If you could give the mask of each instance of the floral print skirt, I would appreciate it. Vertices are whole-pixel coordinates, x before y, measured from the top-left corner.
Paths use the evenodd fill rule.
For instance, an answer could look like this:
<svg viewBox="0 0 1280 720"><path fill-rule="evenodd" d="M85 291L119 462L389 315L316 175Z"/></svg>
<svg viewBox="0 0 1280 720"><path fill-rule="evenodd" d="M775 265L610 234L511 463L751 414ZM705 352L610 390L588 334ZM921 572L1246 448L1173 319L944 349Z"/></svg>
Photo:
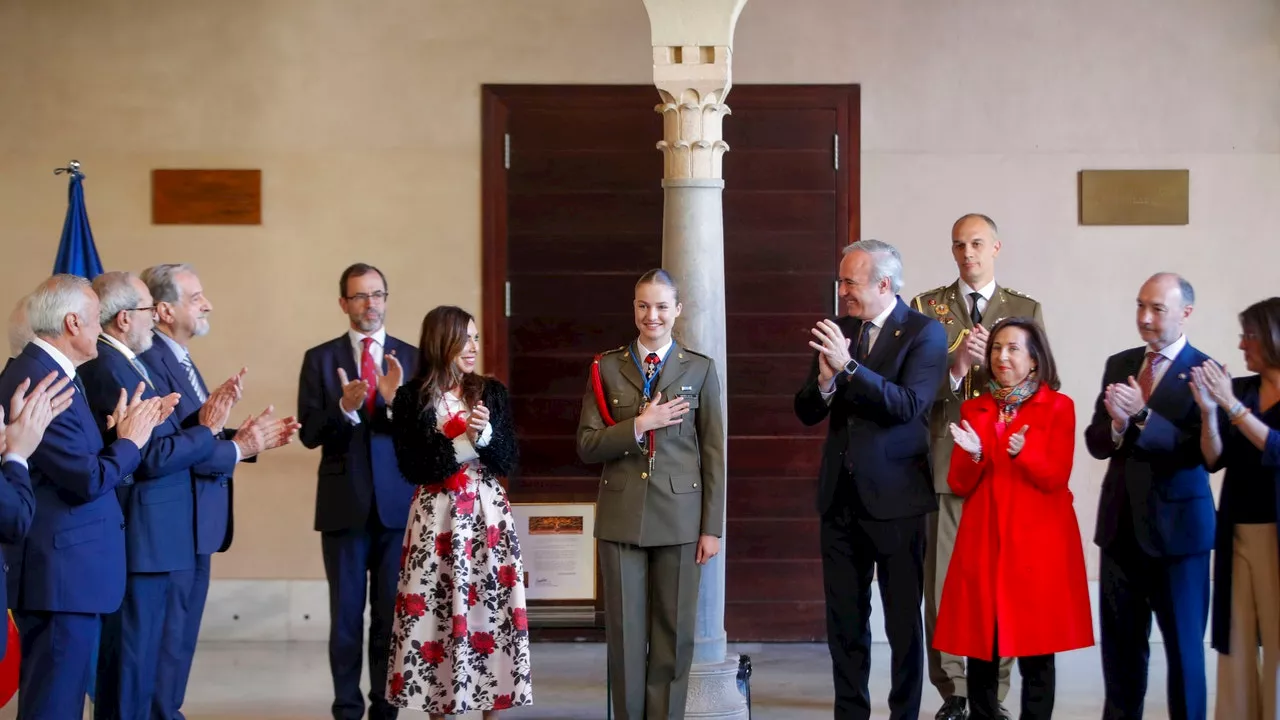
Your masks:
<svg viewBox="0 0 1280 720"><path fill-rule="evenodd" d="M505 709L532 703L528 628L520 547L505 493L496 480L487 476L474 461L443 485L420 486L414 498L405 535L392 631L387 696L391 705L437 714L461 714L469 711Z"/></svg>

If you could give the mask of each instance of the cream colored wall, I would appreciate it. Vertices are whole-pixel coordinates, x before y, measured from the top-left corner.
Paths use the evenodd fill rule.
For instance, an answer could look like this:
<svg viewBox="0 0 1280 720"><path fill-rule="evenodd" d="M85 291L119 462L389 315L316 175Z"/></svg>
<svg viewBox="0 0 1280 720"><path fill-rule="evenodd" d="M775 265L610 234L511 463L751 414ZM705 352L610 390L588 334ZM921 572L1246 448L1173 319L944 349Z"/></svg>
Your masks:
<svg viewBox="0 0 1280 720"><path fill-rule="evenodd" d="M192 347L207 376L250 366L245 410L271 404L292 411L302 351L344 329L334 298L336 275L351 261L373 262L388 271L393 294L389 330L410 339L424 309L444 301L479 307L479 88L482 83L646 83L651 81L648 19L640 0L443 1L245 0L202 2L40 0L0 3L0 307L5 308L49 271L65 206L65 180L49 173L73 156L83 162L92 224L107 267L135 269L167 260L195 262L216 308L213 334ZM998 219L1005 241L999 279L1042 300L1069 392L1085 422L1106 354L1137 343L1130 310L1137 285L1156 268L1183 271L1203 297L1191 326L1195 343L1236 367L1234 312L1276 289L1274 230L1280 223L1280 8L1271 0L1078 0L1068 3L829 0L752 0L742 13L735 42L734 78L737 83L861 83L863 92L863 235L896 242L906 254L908 294L953 280L947 233L953 217L974 209ZM316 455L297 446L237 472L237 544L214 565L220 578L321 578L319 541L311 529ZM1190 168L1191 226L1170 228L1081 228L1075 222L1076 171L1104 167ZM149 225L149 170L158 167L258 167L264 171L263 226L198 228ZM1101 465L1079 454L1074 483L1083 531L1090 534Z"/></svg>

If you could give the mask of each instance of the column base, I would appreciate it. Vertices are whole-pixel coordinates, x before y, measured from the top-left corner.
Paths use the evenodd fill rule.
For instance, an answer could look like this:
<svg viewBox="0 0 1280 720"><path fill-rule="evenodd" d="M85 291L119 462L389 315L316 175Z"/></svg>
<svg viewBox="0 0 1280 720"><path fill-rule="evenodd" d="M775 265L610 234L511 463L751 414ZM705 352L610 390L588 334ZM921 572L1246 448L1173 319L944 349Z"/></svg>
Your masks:
<svg viewBox="0 0 1280 720"><path fill-rule="evenodd" d="M736 654L731 654L721 663L695 664L691 667L685 715L685 719L747 720L749 716L746 698L738 689L737 678L740 657Z"/></svg>

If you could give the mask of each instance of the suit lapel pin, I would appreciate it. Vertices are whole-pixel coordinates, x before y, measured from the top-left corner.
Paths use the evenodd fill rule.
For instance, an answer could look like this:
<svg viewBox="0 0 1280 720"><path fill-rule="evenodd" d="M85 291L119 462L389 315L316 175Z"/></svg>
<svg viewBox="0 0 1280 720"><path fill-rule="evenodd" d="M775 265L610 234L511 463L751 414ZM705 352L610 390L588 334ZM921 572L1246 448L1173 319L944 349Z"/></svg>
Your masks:
<svg viewBox="0 0 1280 720"><path fill-rule="evenodd" d="M900 329L896 329L893 336L898 337L900 336L902 331Z"/></svg>
<svg viewBox="0 0 1280 720"><path fill-rule="evenodd" d="M1178 377L1179 380L1186 380L1187 376L1185 373L1179 373L1177 377Z"/></svg>
<svg viewBox="0 0 1280 720"><path fill-rule="evenodd" d="M683 386L682 384L681 389L682 391L686 391L689 392L693 391L693 390L692 386Z"/></svg>

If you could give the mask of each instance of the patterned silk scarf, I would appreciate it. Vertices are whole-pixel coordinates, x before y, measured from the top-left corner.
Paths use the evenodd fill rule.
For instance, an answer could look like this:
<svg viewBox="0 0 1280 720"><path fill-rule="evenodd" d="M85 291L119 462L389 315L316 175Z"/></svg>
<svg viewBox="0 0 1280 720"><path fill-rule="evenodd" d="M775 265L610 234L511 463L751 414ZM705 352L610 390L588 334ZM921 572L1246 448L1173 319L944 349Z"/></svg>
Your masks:
<svg viewBox="0 0 1280 720"><path fill-rule="evenodd" d="M1039 387L1039 381L1034 370L1023 381L1012 387L1002 387L993 378L990 382L991 390L999 410L999 416L997 422L997 432L1003 434L1005 428L1014 420L1021 404L1036 393Z"/></svg>

